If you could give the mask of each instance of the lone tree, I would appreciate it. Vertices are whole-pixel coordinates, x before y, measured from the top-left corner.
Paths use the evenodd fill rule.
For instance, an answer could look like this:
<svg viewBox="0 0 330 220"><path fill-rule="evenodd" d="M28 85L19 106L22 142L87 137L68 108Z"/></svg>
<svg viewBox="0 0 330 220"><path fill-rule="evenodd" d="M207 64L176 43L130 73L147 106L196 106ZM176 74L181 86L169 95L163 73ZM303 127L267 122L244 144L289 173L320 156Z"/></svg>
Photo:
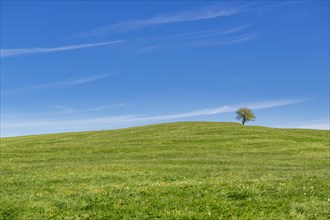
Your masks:
<svg viewBox="0 0 330 220"><path fill-rule="evenodd" d="M242 122L243 126L246 122L250 121L254 121L256 117L255 116L251 109L247 108L241 108L237 110L236 113L237 114L236 119Z"/></svg>

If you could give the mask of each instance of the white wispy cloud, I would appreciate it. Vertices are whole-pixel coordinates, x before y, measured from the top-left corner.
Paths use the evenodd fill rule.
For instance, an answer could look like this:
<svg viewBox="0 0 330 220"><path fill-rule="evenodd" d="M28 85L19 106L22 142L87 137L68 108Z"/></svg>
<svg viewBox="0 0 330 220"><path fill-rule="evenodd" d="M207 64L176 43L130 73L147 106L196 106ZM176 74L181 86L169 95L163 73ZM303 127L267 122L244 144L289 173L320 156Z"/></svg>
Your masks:
<svg viewBox="0 0 330 220"><path fill-rule="evenodd" d="M243 106L256 110L257 109L265 109L283 106L304 102L306 100L282 100L278 101L260 102L255 103L236 105L230 106L226 106L215 108L209 108L196 111L187 112L178 114L167 115L159 116L144 117L137 119L140 120L156 120L171 119L184 118L201 116L214 115L222 113L225 113L234 112L239 108Z"/></svg>
<svg viewBox="0 0 330 220"><path fill-rule="evenodd" d="M289 105L300 103L308 101L308 99L295 99L293 100L280 100L276 101L258 102L244 105L239 105L242 106L244 106L253 109L265 109L277 107ZM236 110L239 106L235 106Z"/></svg>
<svg viewBox="0 0 330 220"><path fill-rule="evenodd" d="M252 11L257 11L271 9L277 7L281 7L293 4L299 3L299 1L275 2L259 1L241 2L237 2L233 1L231 2L225 1L223 2L218 2L215 4L200 8L180 11L172 13L166 13L157 15L153 17L142 19L128 20L105 26L79 33L73 36L79 37L83 37L102 36L115 32L123 32L141 29L142 28L159 25L168 24L180 23L214 19L222 17L226 17Z"/></svg>
<svg viewBox="0 0 330 220"><path fill-rule="evenodd" d="M165 24L185 22L189 22L202 20L213 19L220 17L224 17L233 15L238 14L248 9L250 6L256 3L248 3L250 4L238 5L230 5L226 4L218 5L214 5L197 9L183 11L177 12L170 14L163 14L159 15L149 18L144 19L130 20L121 22L111 25L98 28L80 33L75 36L95 36L106 35L112 32L117 31L129 31L139 29L150 26Z"/></svg>
<svg viewBox="0 0 330 220"><path fill-rule="evenodd" d="M109 74L103 74L94 76L79 78L74 78L48 83L36 85L29 86L15 89L6 91L6 94L11 94L16 93L33 90L48 89L52 89L67 88L75 86L82 84L84 84L102 79L107 78L115 74L113 73Z"/></svg>
<svg viewBox="0 0 330 220"><path fill-rule="evenodd" d="M86 108L79 108L79 109L66 106L60 105L56 105L54 106L61 111L58 112L53 112L49 114L54 115L58 115L71 114L86 113L99 111L103 111L116 108L125 106L125 104L123 103L119 103L117 104L102 106Z"/></svg>
<svg viewBox="0 0 330 220"><path fill-rule="evenodd" d="M133 125L146 124L154 122L173 121L179 121L182 119L194 117L214 115L224 113L235 112L238 108L243 106L251 108L255 110L258 109L266 109L289 105L299 103L305 100L281 100L279 101L259 102L255 103L235 105L229 106L224 106L216 108L208 108L200 110L167 115L151 116L133 114L131 115L125 115L105 117L94 117L75 119L67 119L59 120L61 119L51 120L32 120L24 121L24 120L8 122L1 122L1 127L4 132L8 129L24 129L29 128L30 130L46 128L51 130L53 132L67 131L72 129L79 130L84 130L101 129L105 127L117 128L126 125L128 126Z"/></svg>
<svg viewBox="0 0 330 220"><path fill-rule="evenodd" d="M192 41L182 45L183 46L197 47L202 46L212 46L234 44L244 42L252 39L257 35L253 33L247 33L249 34L245 34L223 38L213 38L201 40L198 40Z"/></svg>
<svg viewBox="0 0 330 220"><path fill-rule="evenodd" d="M87 83L98 80L106 78L112 75L113 74L101 74L103 75L90 76L92 77L79 78L69 79L61 81L45 84L37 85L29 87L27 88L31 89L35 89L54 88L69 87L73 86Z"/></svg>
<svg viewBox="0 0 330 220"><path fill-rule="evenodd" d="M42 53L48 53L64 51L74 50L86 48L95 47L105 46L109 45L118 44L123 42L125 41L119 40L115 41L108 42L94 43L85 44L73 45L69 45L60 47L46 48L31 48L11 49L1 49L0 52L0 57L9 57L21 55L35 54Z"/></svg>
<svg viewBox="0 0 330 220"><path fill-rule="evenodd" d="M158 36L156 40L152 38L139 40L139 43L142 44L146 41L146 45L140 47L135 51L138 53L145 53L161 49L162 48L167 49L176 48L192 47L211 46L216 46L232 44L238 43L250 40L254 38L257 35L254 33L247 32L247 28L251 27L251 24L225 29L216 28L218 29L210 29L198 31L175 34L162 36Z"/></svg>
<svg viewBox="0 0 330 220"><path fill-rule="evenodd" d="M80 116L78 117L86 116L90 116L91 114L95 115L94 113L108 114L109 110L119 109L120 108L126 107L129 105L126 103L118 103L114 104L98 106L93 107L89 105L85 106L74 107L65 105L53 105L48 107L46 111L36 111L25 113L23 119L21 113L15 112L7 113L0 114L1 118L4 121L12 122L31 121L39 121L42 119L48 119L50 120L55 118L58 119L70 118Z"/></svg>
<svg viewBox="0 0 330 220"><path fill-rule="evenodd" d="M174 39L177 40L197 39L202 38L214 37L219 36L231 34L243 31L249 28L253 24L246 24L241 26L226 28L215 28L203 30L194 31L168 35L162 36L162 38L170 40Z"/></svg>

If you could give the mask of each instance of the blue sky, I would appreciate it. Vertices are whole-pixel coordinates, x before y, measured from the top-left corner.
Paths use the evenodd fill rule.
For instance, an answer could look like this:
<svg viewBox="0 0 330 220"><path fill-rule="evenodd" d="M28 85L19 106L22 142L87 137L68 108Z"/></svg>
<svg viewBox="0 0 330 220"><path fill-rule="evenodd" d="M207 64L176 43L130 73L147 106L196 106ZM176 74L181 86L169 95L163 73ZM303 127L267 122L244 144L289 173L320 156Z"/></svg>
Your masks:
<svg viewBox="0 0 330 220"><path fill-rule="evenodd" d="M258 119L249 125L304 128L329 129L329 1L270 2L200 1L138 2L66 1L1 1L1 136L11 136L72 131L111 129L141 125L177 121L235 121L235 110L240 107L248 107L253 109Z"/></svg>

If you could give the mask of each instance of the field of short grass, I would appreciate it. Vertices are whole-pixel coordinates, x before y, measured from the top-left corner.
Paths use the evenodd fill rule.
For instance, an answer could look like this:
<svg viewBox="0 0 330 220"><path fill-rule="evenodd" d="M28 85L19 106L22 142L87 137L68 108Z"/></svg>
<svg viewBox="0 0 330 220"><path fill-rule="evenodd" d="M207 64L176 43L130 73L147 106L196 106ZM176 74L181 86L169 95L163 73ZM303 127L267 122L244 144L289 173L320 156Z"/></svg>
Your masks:
<svg viewBox="0 0 330 220"><path fill-rule="evenodd" d="M243 126L237 123L192 122L155 125L108 131L82 132L8 138L1 138L1 156L0 219L181 219L330 219L330 132L317 130L279 129L251 126Z"/></svg>

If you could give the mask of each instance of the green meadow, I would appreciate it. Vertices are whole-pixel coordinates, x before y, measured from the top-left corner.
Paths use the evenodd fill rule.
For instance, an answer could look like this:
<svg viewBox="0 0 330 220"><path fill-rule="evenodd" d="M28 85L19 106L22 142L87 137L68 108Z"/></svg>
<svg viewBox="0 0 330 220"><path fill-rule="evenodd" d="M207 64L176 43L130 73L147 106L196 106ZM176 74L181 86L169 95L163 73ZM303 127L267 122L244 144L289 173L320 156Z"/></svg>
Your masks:
<svg viewBox="0 0 330 220"><path fill-rule="evenodd" d="M0 219L277 219L330 219L330 131L299 129L280 129L252 126L243 126L237 123L197 122L182 122L146 126L115 130L41 135L7 138L1 138L1 157Z"/></svg>

